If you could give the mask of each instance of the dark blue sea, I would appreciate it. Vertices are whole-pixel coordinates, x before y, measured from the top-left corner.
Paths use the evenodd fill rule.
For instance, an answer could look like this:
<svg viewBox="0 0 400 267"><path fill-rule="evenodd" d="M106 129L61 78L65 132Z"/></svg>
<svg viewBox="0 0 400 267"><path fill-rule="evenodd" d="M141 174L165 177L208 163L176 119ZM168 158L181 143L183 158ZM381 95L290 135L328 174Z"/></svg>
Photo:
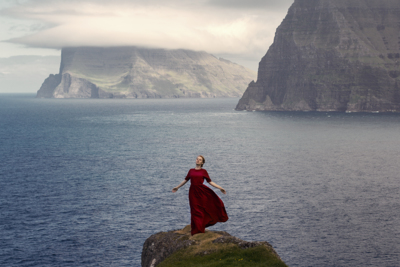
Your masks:
<svg viewBox="0 0 400 267"><path fill-rule="evenodd" d="M157 232L182 228L190 222L188 199L188 184L173 195L170 190L182 181L190 168L194 168L197 155L202 154L206 160L205 166L212 180L227 189L227 196L217 192L225 203L230 221L212 226L210 230L223 230L247 241L269 241L288 266L400 266L400 114L330 113L300 112L242 112L234 110L238 99L146 99L142 100L36 99L33 94L20 95L0 94L0 266L140 266L142 246L147 237Z"/></svg>

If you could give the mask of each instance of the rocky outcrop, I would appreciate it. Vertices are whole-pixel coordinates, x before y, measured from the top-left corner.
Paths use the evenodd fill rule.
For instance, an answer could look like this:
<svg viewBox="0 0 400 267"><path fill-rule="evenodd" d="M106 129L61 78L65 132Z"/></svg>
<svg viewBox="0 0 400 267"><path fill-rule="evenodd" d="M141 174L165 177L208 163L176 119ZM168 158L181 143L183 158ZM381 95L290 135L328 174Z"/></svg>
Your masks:
<svg viewBox="0 0 400 267"><path fill-rule="evenodd" d="M227 247L237 246L242 249L247 249L262 246L283 266L286 266L272 247L268 242L250 242L244 241L236 237L232 236L228 233L223 231L210 231L206 230L205 234L198 234L191 237L190 230L190 224L181 230L175 230L167 232L159 232L149 237L144 243L142 253L142 267L155 267L177 251L188 249L188 256L202 256L209 255Z"/></svg>
<svg viewBox="0 0 400 267"><path fill-rule="evenodd" d="M198 244L197 240L190 240L184 235L175 230L176 231L163 232L157 233L149 237L144 243L141 257L142 267L153 267L157 265L169 256L178 250L186 248L192 245Z"/></svg>
<svg viewBox="0 0 400 267"><path fill-rule="evenodd" d="M49 98L53 97L53 94L55 89L61 82L61 75L59 74L50 74L48 78L46 78L40 89L37 93L37 97L42 98Z"/></svg>
<svg viewBox="0 0 400 267"><path fill-rule="evenodd" d="M286 17L277 29L273 43L259 64L258 77L256 82L251 82L237 105L236 110L317 111L360 111L364 112L377 111L387 112L392 111L400 111L400 0L296 0L290 8Z"/></svg>
<svg viewBox="0 0 400 267"><path fill-rule="evenodd" d="M60 73L47 78L37 93L37 97L71 98L166 98L193 97L238 97L242 95L248 83L256 76L254 72L234 63L223 59L219 59L205 52L197 52L186 50L149 49L134 47L112 47L108 48L96 47L80 47L76 48L66 48L62 49Z"/></svg>

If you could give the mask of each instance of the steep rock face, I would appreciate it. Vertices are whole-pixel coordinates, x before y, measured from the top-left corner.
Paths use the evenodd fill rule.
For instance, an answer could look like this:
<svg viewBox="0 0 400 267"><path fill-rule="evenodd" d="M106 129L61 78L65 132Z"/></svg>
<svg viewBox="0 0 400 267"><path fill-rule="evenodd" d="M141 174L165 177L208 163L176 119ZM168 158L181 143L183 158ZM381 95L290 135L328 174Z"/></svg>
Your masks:
<svg viewBox="0 0 400 267"><path fill-rule="evenodd" d="M243 67L223 59L219 59L205 52L197 52L186 50L175 50L149 49L133 47L113 47L109 48L95 47L79 47L77 48L66 48L62 49L60 72L54 76L60 78L58 85L53 76L47 78L38 92L37 97L72 98L161 98L184 97L235 97L242 95L248 83L257 75L253 72Z"/></svg>
<svg viewBox="0 0 400 267"><path fill-rule="evenodd" d="M59 74L50 74L48 78L46 78L40 89L37 93L37 97L42 98L49 98L53 97L54 89L60 84L61 80L61 75Z"/></svg>
<svg viewBox="0 0 400 267"><path fill-rule="evenodd" d="M260 62L257 82L251 82L237 105L236 110L337 111L400 111L400 1L396 0L295 0L283 22L277 29L274 42Z"/></svg>

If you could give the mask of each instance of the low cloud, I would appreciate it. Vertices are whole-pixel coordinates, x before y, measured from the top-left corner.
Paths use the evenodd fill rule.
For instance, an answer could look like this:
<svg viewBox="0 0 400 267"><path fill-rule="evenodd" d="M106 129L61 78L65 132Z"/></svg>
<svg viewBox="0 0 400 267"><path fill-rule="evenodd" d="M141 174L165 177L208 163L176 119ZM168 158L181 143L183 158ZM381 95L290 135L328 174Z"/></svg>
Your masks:
<svg viewBox="0 0 400 267"><path fill-rule="evenodd" d="M163 2L155 0L145 1L74 1L60 1L36 0L15 6L1 11L1 15L24 20L31 20L47 26L42 28L35 28L35 32L7 41L32 47L51 48L58 48L73 46L138 46L160 48L201 50L216 54L228 54L252 57L261 53L265 53L272 42L275 30L284 17L290 1L286 5L286 9L282 11L276 11L277 4L273 1L255 1L221 0L185 2L181 0ZM234 7L239 7L247 2L249 9L242 10ZM263 8L250 9L257 5Z"/></svg>
<svg viewBox="0 0 400 267"><path fill-rule="evenodd" d="M295 1L293 0L278 0L280 1L274 0L249 0L245 1L241 0L210 0L209 3L211 5L229 8L251 9L258 8L269 10L274 10L287 11L288 7Z"/></svg>

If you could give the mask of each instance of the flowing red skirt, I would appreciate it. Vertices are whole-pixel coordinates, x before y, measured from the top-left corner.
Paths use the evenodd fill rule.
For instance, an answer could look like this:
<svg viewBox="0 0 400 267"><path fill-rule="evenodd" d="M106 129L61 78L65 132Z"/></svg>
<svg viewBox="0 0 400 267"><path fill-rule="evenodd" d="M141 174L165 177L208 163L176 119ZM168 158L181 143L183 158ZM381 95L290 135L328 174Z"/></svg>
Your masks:
<svg viewBox="0 0 400 267"><path fill-rule="evenodd" d="M189 199L191 214L191 235L199 233L204 233L206 227L212 226L218 222L225 222L229 219L225 209L224 204L221 199L217 196L213 190L203 184L195 185L191 184L189 191Z"/></svg>

